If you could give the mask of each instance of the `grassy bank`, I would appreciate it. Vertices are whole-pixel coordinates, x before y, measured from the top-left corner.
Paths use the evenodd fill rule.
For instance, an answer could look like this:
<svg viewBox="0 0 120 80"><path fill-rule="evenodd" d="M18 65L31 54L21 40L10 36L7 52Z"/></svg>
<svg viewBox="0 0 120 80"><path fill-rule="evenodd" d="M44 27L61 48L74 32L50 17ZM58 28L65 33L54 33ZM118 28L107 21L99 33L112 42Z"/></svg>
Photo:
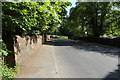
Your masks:
<svg viewBox="0 0 120 80"><path fill-rule="evenodd" d="M67 36L63 36L53 35L53 38L64 39L68 39L68 37Z"/></svg>

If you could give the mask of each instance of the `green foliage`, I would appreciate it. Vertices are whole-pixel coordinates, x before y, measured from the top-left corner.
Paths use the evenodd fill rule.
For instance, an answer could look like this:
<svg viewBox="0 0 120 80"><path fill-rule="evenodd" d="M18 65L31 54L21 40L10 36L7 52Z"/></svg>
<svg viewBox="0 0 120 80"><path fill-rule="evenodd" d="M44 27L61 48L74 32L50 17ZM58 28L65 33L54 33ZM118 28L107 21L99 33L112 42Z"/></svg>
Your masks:
<svg viewBox="0 0 120 80"><path fill-rule="evenodd" d="M37 32L37 36L38 35L45 31L49 32L50 31L54 28L58 26L58 25L62 20L62 19L66 14L65 8L71 4L68 2L25 2L17 3L5 2L2 4L3 14L3 27L4 25L3 30L4 32L3 33L7 31L11 31L13 35L23 35L21 34L30 35L36 35Z"/></svg>
<svg viewBox="0 0 120 80"><path fill-rule="evenodd" d="M3 79L6 78L15 78L15 74L13 73L13 69L12 68L10 69L6 66L2 66L2 70L1 68L2 73L2 77Z"/></svg>
<svg viewBox="0 0 120 80"><path fill-rule="evenodd" d="M36 36L40 35L44 33L45 34L54 32L59 24L61 24L66 14L66 12L65 8L72 4L69 2L15 2L3 2L2 5L2 35L3 41L2 43L3 47L4 48L0 49L0 53L4 55L2 56L10 56L7 54L14 54L13 49L12 49L8 47L14 46L10 44L13 44L16 35L22 36L27 35L32 36L32 35ZM11 68L10 69L6 66L5 65L1 67L1 71L3 72L3 79L6 78L13 78L15 77L14 73L15 69ZM10 43L9 41L10 39ZM11 66L13 66L12 64Z"/></svg>
<svg viewBox="0 0 120 80"><path fill-rule="evenodd" d="M6 47L2 40L0 40L0 43L2 47L0 49L0 55L2 55L7 56L8 54Z"/></svg>
<svg viewBox="0 0 120 80"><path fill-rule="evenodd" d="M112 2L114 3L108 2L89 2L85 3L85 2L80 3L82 2L78 2L77 1L76 6L77 7L71 8L70 12L70 16L65 19L63 24L61 25L60 30L63 35L65 35L77 37L97 37L97 38L104 35L104 34L109 35L113 34L112 35L112 36L117 35L119 35L120 28L119 24L120 20L119 12L120 14L120 7L119 2Z"/></svg>
<svg viewBox="0 0 120 80"><path fill-rule="evenodd" d="M107 17L105 23L105 27L106 25L105 30L106 28L106 33L105 34L109 36L111 35L112 36L120 36L120 22L119 24L120 20L120 15L119 17L120 10L120 6L119 2L115 2L117 3L111 3L112 7L112 10L109 11L109 15L105 16Z"/></svg>
<svg viewBox="0 0 120 80"><path fill-rule="evenodd" d="M0 56L1 54L0 59L0 78L1 76L2 80L6 80L11 78L15 78L16 73L19 71L19 67L17 66L14 67L16 68L9 68L5 65L4 64L4 56L8 56L9 53L13 53L11 51L7 50L6 45L2 42L4 41L0 40L0 44L2 45L2 49L0 49Z"/></svg>
<svg viewBox="0 0 120 80"><path fill-rule="evenodd" d="M69 39L67 38L69 37L65 36L53 35L54 38L63 39Z"/></svg>
<svg viewBox="0 0 120 80"><path fill-rule="evenodd" d="M7 56L8 54L8 52L4 50L0 50L1 54L2 52L4 56Z"/></svg>
<svg viewBox="0 0 120 80"><path fill-rule="evenodd" d="M14 67L16 68L9 68L5 65L3 65L0 67L0 70L2 73L1 77L2 75L2 80L6 80L11 78L15 78L16 77L16 73L19 71L19 67L17 66Z"/></svg>
<svg viewBox="0 0 120 80"><path fill-rule="evenodd" d="M0 55L6 56L10 53L12 53L16 54L18 53L8 50L4 42L1 40L0 43L2 46L2 48L0 50Z"/></svg>
<svg viewBox="0 0 120 80"><path fill-rule="evenodd" d="M66 36L59 36L58 39L68 39L68 37Z"/></svg>

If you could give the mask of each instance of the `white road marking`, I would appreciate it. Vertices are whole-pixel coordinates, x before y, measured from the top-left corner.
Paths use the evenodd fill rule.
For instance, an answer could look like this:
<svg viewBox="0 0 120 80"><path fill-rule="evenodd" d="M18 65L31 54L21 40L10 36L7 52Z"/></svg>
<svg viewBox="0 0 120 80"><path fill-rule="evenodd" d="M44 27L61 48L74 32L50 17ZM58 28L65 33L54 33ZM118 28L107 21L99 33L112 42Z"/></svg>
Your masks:
<svg viewBox="0 0 120 80"><path fill-rule="evenodd" d="M57 61L55 55L55 50L53 45L53 58L55 62L55 71L58 79L59 77L60 79L59 69L58 71Z"/></svg>

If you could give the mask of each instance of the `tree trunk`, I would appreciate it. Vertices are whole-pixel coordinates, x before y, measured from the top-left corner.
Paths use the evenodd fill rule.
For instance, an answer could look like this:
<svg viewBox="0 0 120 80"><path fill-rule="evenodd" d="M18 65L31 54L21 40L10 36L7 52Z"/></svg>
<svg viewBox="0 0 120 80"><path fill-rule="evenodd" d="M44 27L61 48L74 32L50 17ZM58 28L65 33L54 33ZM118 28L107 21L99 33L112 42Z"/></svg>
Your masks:
<svg viewBox="0 0 120 80"><path fill-rule="evenodd" d="M3 38L2 36L4 43L5 41L6 46L8 50L12 51L12 53L10 53L6 56L4 57L4 61L6 65L10 68L14 68L12 67L16 66L15 58L15 54L13 53L14 51L14 41L13 36L12 36L10 31L8 32L3 34Z"/></svg>
<svg viewBox="0 0 120 80"><path fill-rule="evenodd" d="M47 41L46 37L47 39L47 35L48 34L44 33L42 35L42 42L43 44Z"/></svg>

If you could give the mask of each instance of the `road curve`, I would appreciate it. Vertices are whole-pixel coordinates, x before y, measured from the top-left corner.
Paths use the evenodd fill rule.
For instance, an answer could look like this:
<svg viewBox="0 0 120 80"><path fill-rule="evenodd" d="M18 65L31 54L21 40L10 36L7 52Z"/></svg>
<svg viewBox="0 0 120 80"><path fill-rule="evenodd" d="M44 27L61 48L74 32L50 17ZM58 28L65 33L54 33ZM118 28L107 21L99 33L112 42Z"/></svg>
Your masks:
<svg viewBox="0 0 120 80"><path fill-rule="evenodd" d="M59 74L59 78L118 78L118 55L120 52L120 50L116 48L106 46L102 45L95 44L91 43L87 43L83 41L76 42L71 40L65 39L53 39L54 51L55 60L57 68L58 74Z"/></svg>
<svg viewBox="0 0 120 80"><path fill-rule="evenodd" d="M17 78L61 78L99 78L103 79L104 78L118 78L118 69L119 65L118 64L118 56L120 52L120 49L103 45L93 44L95 43L89 43L82 41L75 41L67 39L54 39L51 41L49 41L39 49L34 52L34 54L32 54L22 62L20 66L21 68L21 70L17 76Z"/></svg>

